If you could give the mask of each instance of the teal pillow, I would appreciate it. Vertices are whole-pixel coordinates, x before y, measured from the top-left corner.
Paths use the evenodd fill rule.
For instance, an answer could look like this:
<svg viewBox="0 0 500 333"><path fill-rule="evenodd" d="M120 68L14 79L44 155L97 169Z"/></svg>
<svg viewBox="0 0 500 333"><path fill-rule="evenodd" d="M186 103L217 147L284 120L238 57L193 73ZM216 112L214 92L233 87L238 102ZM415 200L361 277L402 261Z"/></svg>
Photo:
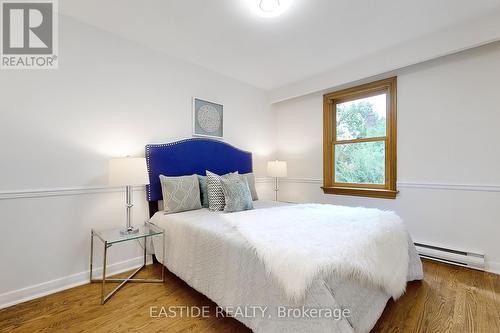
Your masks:
<svg viewBox="0 0 500 333"><path fill-rule="evenodd" d="M227 179L221 178L222 190L224 194L225 203L224 212L235 212L253 209L252 198L251 192L248 185L246 179Z"/></svg>
<svg viewBox="0 0 500 333"><path fill-rule="evenodd" d="M207 208L209 207L208 193L206 180L206 176L197 175L198 177L199 182L200 192L202 207Z"/></svg>

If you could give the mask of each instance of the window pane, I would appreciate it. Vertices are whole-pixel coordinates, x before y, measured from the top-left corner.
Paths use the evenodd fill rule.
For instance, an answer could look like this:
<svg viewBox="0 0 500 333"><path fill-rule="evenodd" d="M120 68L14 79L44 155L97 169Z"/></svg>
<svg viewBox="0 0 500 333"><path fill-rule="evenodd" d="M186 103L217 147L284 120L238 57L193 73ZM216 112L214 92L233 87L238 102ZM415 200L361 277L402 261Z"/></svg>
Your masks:
<svg viewBox="0 0 500 333"><path fill-rule="evenodd" d="M337 140L344 140L373 137L386 136L386 93L337 104L336 107L336 132Z"/></svg>
<svg viewBox="0 0 500 333"><path fill-rule="evenodd" d="M343 144L339 144L335 145L335 182L340 183L380 184L385 184L385 141L370 142Z"/></svg>

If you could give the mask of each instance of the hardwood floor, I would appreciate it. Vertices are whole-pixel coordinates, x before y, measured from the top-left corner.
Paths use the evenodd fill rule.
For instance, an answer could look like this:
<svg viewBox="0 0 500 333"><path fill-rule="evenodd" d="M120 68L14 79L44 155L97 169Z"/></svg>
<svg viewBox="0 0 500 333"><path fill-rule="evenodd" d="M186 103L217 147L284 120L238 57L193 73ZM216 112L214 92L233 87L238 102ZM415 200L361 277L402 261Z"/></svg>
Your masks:
<svg viewBox="0 0 500 333"><path fill-rule="evenodd" d="M500 276L493 274L424 260L424 280L420 282L413 282L408 284L405 295L396 302L390 300L372 332L480 332L491 333L500 332Z"/></svg>
<svg viewBox="0 0 500 333"><path fill-rule="evenodd" d="M100 285L96 284L85 285L14 306L0 311L0 332L197 332L249 332L251 331L234 319L215 317L215 304L202 295L196 292L172 274L167 272L165 284L128 284L104 306L99 305ZM396 302L390 301L372 332L500 332L500 276L428 261L424 261L425 279L421 282L413 282L408 285L406 294ZM150 318L150 306L174 306L208 306L211 314L208 318ZM160 267L150 267L143 274L151 274Z"/></svg>

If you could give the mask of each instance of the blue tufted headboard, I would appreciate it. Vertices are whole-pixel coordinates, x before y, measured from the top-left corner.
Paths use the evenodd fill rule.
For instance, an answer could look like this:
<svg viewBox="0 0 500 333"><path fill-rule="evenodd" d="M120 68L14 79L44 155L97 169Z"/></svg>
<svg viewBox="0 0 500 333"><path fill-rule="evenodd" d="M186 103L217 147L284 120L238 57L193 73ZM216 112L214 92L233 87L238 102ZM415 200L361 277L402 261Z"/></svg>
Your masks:
<svg viewBox="0 0 500 333"><path fill-rule="evenodd" d="M205 138L193 138L165 144L150 144L146 145L145 150L150 183L147 187L147 199L150 203L150 215L157 211L157 201L162 199L162 194L159 176L162 174L166 176L179 176L196 174L205 175L205 171L207 170L220 174L237 171L240 173L247 173L252 172L252 154L234 147L224 142Z"/></svg>

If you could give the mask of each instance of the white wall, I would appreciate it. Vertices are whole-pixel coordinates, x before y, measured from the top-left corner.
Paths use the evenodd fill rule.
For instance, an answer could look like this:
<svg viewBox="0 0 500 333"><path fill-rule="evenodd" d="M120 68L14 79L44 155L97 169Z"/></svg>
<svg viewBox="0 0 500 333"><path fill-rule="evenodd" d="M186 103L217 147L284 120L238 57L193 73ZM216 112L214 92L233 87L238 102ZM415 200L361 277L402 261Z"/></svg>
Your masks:
<svg viewBox="0 0 500 333"><path fill-rule="evenodd" d="M393 209L402 216L415 241L478 252L487 254L488 270L500 272L500 151L498 147L500 140L500 42L407 68L397 72L398 78L398 180L400 192L396 200L376 199L342 196L324 195L320 189L322 176L322 95L318 93L275 104L274 109L277 116L278 136L278 157L289 162L289 179L282 184L280 195L283 200L299 202L324 202L356 206L366 206Z"/></svg>
<svg viewBox="0 0 500 333"><path fill-rule="evenodd" d="M65 17L60 18L60 69L51 71L0 71L0 218L2 229L0 233L0 306L39 293L82 282L87 278L90 229L124 225L124 192L105 189L107 178L107 162L110 157L130 155L143 157L145 144L172 141L191 136L191 105L193 96L222 102L224 106L224 123L225 141L254 153L254 167L257 177L264 177L265 163L274 153L274 118L265 94L258 89L178 60ZM147 217L145 193L139 189L135 194L135 222L142 223ZM123 252L113 246L111 262L115 263L138 255L137 249L129 248ZM258 183L261 197L272 196L266 183Z"/></svg>
<svg viewBox="0 0 500 333"><path fill-rule="evenodd" d="M0 71L0 218L2 229L0 233L0 307L39 294L85 282L87 278L90 229L124 225L124 191L106 188L107 159L115 156L142 155L145 143L166 142L191 136L191 97L197 96L222 102L225 108L225 137L227 142L254 153L254 167L258 177L265 177L265 162L275 155L276 143L280 158L289 161L289 179L282 184L281 199L299 202L314 201L395 209L403 217L415 241L486 253L490 270L500 271L500 249L498 245L500 206L499 142L500 104L500 45L496 44L408 68L399 72L398 121L398 175L400 194L396 200L387 200L323 195L320 188L322 173L322 94L314 94L276 104L272 113L265 94L258 89L175 59L66 17L61 17L60 68L54 71ZM114 271L136 265L137 247L129 247L121 251L113 247L111 254ZM144 190L136 189L134 219L139 223L148 218ZM271 183L257 183L262 198L272 197Z"/></svg>

